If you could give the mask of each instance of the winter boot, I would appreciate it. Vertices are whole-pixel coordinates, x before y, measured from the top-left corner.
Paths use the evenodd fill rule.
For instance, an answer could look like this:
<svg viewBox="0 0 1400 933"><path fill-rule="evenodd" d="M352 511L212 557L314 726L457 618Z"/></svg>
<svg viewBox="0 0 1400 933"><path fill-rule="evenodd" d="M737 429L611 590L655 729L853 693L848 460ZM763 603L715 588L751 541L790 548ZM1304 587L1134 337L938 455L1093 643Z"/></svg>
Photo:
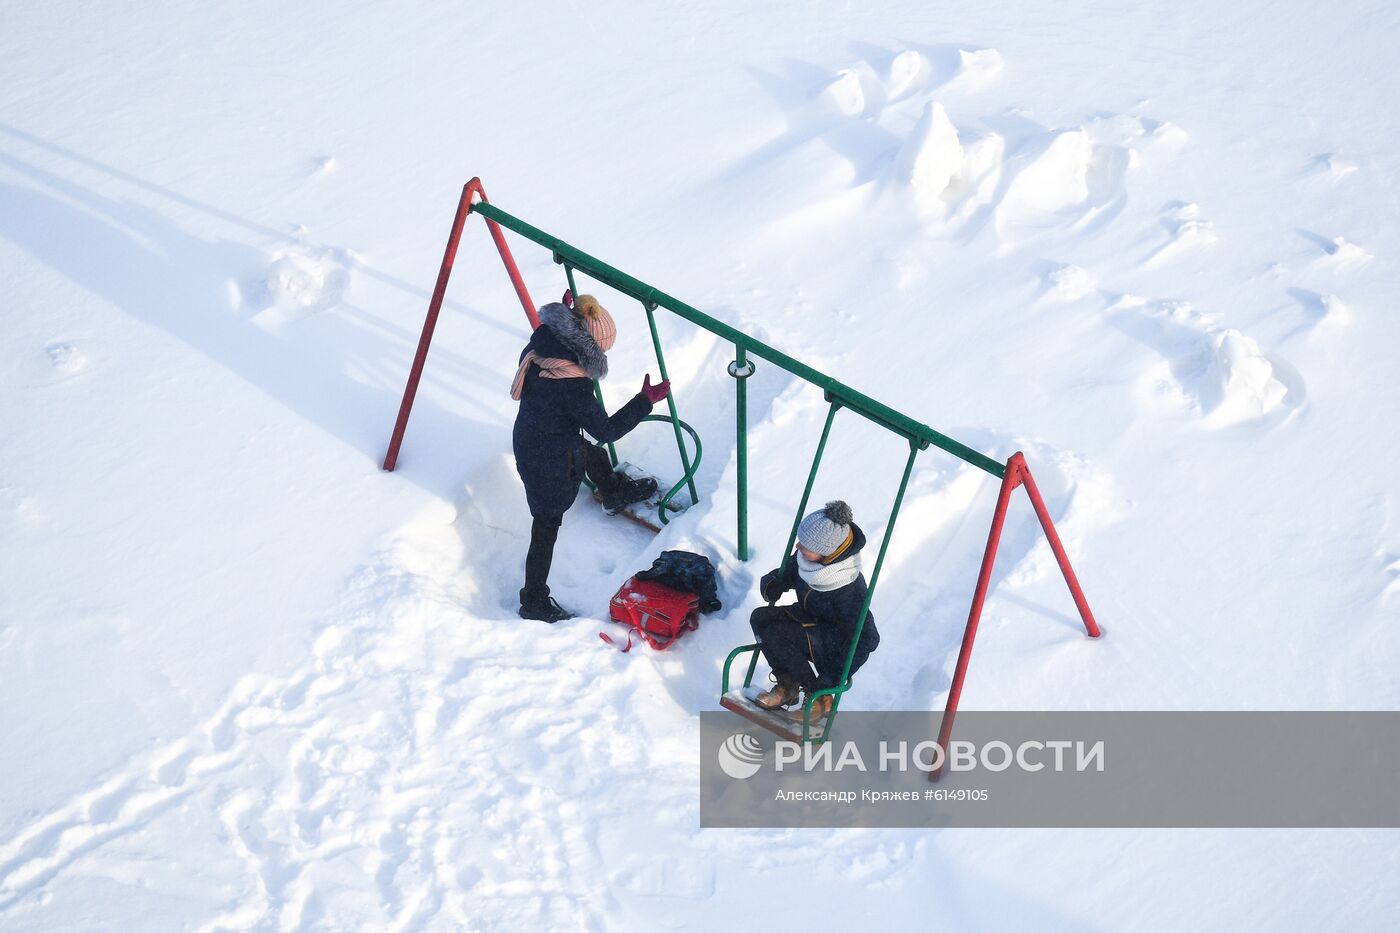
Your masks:
<svg viewBox="0 0 1400 933"><path fill-rule="evenodd" d="M798 701L800 694L800 686L792 676L785 674L775 676L775 687L758 695L755 699L755 703L760 707L766 710L775 710L792 705Z"/></svg>
<svg viewBox="0 0 1400 933"><path fill-rule="evenodd" d="M519 614L522 619L542 621L550 624L567 619L574 618L574 614L563 608L558 602L548 595L530 594L523 588L520 592L520 605Z"/></svg>
<svg viewBox="0 0 1400 933"><path fill-rule="evenodd" d="M657 490L657 481L653 478L631 479L619 473L616 477L620 480L602 494L602 505L607 514L614 514L632 504L648 500Z"/></svg>
<svg viewBox="0 0 1400 933"><path fill-rule="evenodd" d="M812 703L809 722L815 723L827 716L832 708L834 701L834 696L831 694L825 694L816 698Z"/></svg>

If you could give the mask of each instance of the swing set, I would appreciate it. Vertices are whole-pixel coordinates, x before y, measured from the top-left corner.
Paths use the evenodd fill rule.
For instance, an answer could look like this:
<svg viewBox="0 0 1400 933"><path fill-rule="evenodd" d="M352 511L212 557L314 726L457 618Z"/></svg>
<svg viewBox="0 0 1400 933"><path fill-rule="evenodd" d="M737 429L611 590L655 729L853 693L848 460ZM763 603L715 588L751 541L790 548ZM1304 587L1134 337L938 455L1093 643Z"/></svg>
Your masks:
<svg viewBox="0 0 1400 933"><path fill-rule="evenodd" d="M828 739L841 699L851 686L850 670L918 452L933 446L999 479L1000 487L988 539L938 737L940 746L947 749L1012 493L1024 488L1064 577L1089 637L1101 634L1022 452L1016 452L1003 464L879 402L756 339L526 223L488 202L480 178L472 178L463 189L382 469L394 471L466 219L472 212L483 216L532 329L539 327L539 319L504 235L503 227L551 251L555 263L563 266L568 287L563 299L568 303L576 293L575 273L584 274L640 302L645 312L662 380L669 379L654 313L662 308L735 345L735 359L727 368L736 385L737 546L739 560L748 560L747 507L747 379L756 371L750 354L822 389L828 405L827 416L784 552L784 561L792 560L798 527L804 515L837 412L846 409L907 440L909 454L868 585L867 591L839 683L805 698L799 730L797 720L756 707L749 696L762 644L741 645L728 654L722 672L720 705L791 741L818 744ZM684 475L658 501L655 529L669 522L673 514L700 501L694 478L700 464L701 450L699 435L678 416L674 392L667 397L669 415L650 415L646 421L671 422ZM814 699L830 694L833 704L818 734L810 716ZM750 655L742 687L731 690L731 669L735 660ZM607 447L614 467L619 464L614 444ZM685 488L690 501L683 505L674 499Z"/></svg>

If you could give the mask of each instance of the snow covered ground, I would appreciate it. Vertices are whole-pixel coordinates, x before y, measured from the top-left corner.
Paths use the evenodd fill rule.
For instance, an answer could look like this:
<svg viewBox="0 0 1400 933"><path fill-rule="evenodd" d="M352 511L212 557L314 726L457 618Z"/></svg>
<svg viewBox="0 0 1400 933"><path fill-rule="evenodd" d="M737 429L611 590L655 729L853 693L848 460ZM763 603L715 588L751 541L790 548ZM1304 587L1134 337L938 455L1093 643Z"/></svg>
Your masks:
<svg viewBox="0 0 1400 933"><path fill-rule="evenodd" d="M478 174L498 205L996 458L1026 452L1106 634L1088 641L1023 500L1013 510L962 704L983 709L1395 709L1400 702L1400 530L1396 523L1400 94L1400 16L1390 4L1165 3L1117 12L1086 0L945 8L907 1L837 5L531 3L471 14L460 4L127 3L0 6L0 424L8 441L0 458L0 927L7 929L550 929L753 928L1384 929L1400 909L1400 835L1393 831L700 831L696 713L716 707L720 661L746 635L756 576L777 562L825 412L820 393L763 364L750 384L752 563L734 559L732 348L664 313L661 323L680 412L706 439L701 504L657 538L581 504L565 520L552 584L585 618L549 627L513 617L529 521L510 457L508 381L528 328L480 220L470 221L397 473L378 471L460 186ZM990 478L934 450L921 455L875 602L883 639L845 708L942 707L996 491ZM598 639L608 594L667 546L706 550L720 562L726 608L671 653L618 653ZM879 535L904 461L901 442L854 418L839 418L813 500L840 497ZM655 369L641 308L599 287L621 330L604 394L617 406ZM675 471L670 432L648 424L622 443L625 458ZM544 251L513 241L535 300L556 299L563 276Z"/></svg>

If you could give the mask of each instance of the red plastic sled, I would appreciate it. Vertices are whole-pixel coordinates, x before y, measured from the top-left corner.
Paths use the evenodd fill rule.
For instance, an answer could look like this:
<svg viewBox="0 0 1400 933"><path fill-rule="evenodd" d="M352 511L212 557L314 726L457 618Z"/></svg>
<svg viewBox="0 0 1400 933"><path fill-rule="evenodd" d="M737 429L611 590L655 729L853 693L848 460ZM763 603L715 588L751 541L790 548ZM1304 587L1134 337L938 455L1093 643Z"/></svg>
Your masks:
<svg viewBox="0 0 1400 933"><path fill-rule="evenodd" d="M633 577L619 589L610 602L610 615L613 620L631 626L626 645L620 651L630 651L635 637L639 636L655 650L666 650L687 631L699 628L699 600L696 595L679 591L653 581L641 580ZM600 638L611 645L617 643L609 635L600 632Z"/></svg>

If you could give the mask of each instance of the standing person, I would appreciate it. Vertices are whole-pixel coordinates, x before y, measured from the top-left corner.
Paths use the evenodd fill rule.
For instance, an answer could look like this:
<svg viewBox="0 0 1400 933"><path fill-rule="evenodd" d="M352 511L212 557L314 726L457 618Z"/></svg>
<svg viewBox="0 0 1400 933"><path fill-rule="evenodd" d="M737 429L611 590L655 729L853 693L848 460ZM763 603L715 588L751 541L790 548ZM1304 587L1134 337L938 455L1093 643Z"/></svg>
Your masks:
<svg viewBox="0 0 1400 933"><path fill-rule="evenodd" d="M838 686L868 589L859 554L867 542L846 502L837 500L806 516L799 525L796 552L779 567L760 580L760 594L771 604L756 608L751 615L751 627L772 670L776 686L755 698L763 709L775 710L798 703L801 694L810 697L815 691ZM872 614L867 615L849 671L853 676L880 643ZM834 700L829 693L817 699L812 706L812 721L827 715ZM771 605L793 588L799 601L781 606Z"/></svg>
<svg viewBox="0 0 1400 933"><path fill-rule="evenodd" d="M513 451L533 520L519 611L520 617L553 623L573 616L551 597L547 581L561 519L576 499L582 477L586 474L602 494L604 507L610 512L651 496L656 490L655 479L633 480L613 470L608 454L599 444L612 442L630 432L670 390L668 381L653 387L647 374L640 392L611 417L593 394L591 380L605 378L608 370L606 353L616 341L615 321L593 296L581 295L572 310L562 303L550 303L540 308L540 323L522 354L510 393L520 404L513 430ZM587 441L579 431L586 431L597 443Z"/></svg>

